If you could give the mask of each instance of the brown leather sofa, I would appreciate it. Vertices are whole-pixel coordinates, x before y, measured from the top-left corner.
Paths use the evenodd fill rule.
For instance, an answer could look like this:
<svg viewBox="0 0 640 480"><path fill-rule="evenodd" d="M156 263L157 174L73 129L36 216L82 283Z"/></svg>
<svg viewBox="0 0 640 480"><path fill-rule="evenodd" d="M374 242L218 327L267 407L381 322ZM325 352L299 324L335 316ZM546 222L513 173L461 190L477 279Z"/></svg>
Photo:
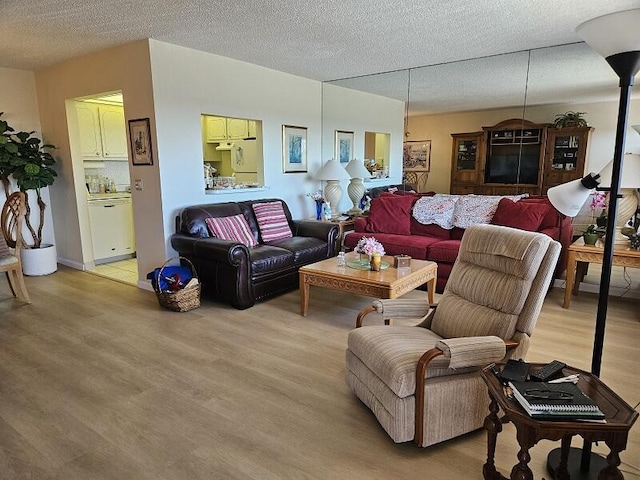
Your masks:
<svg viewBox="0 0 640 480"><path fill-rule="evenodd" d="M171 246L182 256L192 261L197 271L205 295L226 302L239 309L250 308L257 301L297 288L298 284L298 269L302 266L334 256L338 229L336 225L306 220L292 220L290 211L284 201L277 199L256 200L199 205L186 207L176 219L176 233L171 236ZM294 237L263 243L252 204L280 201ZM212 237L205 222L206 217L227 217L242 213L259 245L250 248L238 242Z"/></svg>

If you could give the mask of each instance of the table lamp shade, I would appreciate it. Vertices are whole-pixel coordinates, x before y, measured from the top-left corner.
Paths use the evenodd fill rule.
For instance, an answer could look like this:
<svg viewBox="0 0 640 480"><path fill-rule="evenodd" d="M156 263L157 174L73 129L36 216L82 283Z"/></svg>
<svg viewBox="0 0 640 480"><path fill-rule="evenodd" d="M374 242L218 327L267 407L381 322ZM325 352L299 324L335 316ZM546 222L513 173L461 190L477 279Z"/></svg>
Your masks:
<svg viewBox="0 0 640 480"><path fill-rule="evenodd" d="M636 188L640 188L640 155L638 154L627 153L624 156L622 167L622 172L620 184L620 189ZM610 189L613 166L613 159L600 171L600 188L606 187Z"/></svg>
<svg viewBox="0 0 640 480"><path fill-rule="evenodd" d="M337 160L331 159L326 162L314 176L315 180L347 180L351 178L345 169Z"/></svg>
<svg viewBox="0 0 640 480"><path fill-rule="evenodd" d="M353 159L347 164L346 169L352 179L354 178L369 179L371 176L370 172L365 168L363 160Z"/></svg>

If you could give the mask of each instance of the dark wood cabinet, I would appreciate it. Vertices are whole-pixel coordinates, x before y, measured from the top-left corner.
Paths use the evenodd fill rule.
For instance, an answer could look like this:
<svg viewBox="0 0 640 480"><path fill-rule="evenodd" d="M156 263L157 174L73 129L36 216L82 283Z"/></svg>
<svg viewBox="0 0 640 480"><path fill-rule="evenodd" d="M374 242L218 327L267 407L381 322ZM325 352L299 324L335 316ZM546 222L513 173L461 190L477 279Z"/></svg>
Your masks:
<svg viewBox="0 0 640 480"><path fill-rule="evenodd" d="M549 124L538 124L522 119L509 119L492 126L486 127L480 132L452 134L451 180L450 194L465 194L506 195L521 194L538 195L545 194L549 188L584 176L585 160L591 127L573 127L558 129Z"/></svg>
<svg viewBox="0 0 640 480"><path fill-rule="evenodd" d="M543 195L551 187L584 177L585 161L588 141L593 128L589 127L571 127L569 128L548 128L544 166Z"/></svg>
<svg viewBox="0 0 640 480"><path fill-rule="evenodd" d="M482 144L483 132L452 134L453 141L452 152L451 189L451 194L461 194L476 193L482 155Z"/></svg>

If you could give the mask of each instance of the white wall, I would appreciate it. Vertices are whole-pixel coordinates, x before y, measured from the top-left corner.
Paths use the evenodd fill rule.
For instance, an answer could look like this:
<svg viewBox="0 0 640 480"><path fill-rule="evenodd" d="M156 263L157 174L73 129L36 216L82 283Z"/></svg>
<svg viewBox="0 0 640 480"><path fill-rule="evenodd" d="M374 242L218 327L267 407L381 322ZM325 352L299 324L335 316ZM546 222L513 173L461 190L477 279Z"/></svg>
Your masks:
<svg viewBox="0 0 640 480"><path fill-rule="evenodd" d="M410 140L432 139L431 170L427 184L427 189L442 193L449 192L450 184L452 139L450 134L481 131L482 127L491 126L506 119L522 117L522 108L516 108L452 114L409 117ZM585 118L594 129L589 143L585 171L599 171L613 156L618 107L618 103L614 101L584 104L549 105L538 107L527 107L524 116L527 120L537 123L552 123L556 115L570 110L575 111L586 112ZM630 126L627 132L626 151L640 153L640 137ZM629 117L629 125L640 124L640 98L631 102Z"/></svg>
<svg viewBox="0 0 640 480"><path fill-rule="evenodd" d="M174 218L182 208L189 205L271 197L284 198L296 219L314 216L312 201L304 194L317 190L321 185L311 177L321 167L324 137L329 152L333 152L333 135L322 137L322 83L219 56L151 40L145 40L69 60L36 74L42 126L48 140L59 146L60 178L52 190L54 221L58 231L65 232L58 239L58 251L63 263L82 269L91 243L82 233L82 225L88 222L83 164L71 158L80 158L78 141L68 134L78 126L72 99L122 90L126 120L150 117L154 166L129 166L131 181L143 180L144 190L132 192L137 251L140 278L174 254L169 239L174 230ZM205 195L200 117L201 113L262 120L265 191L235 192L223 195ZM393 174L400 181L403 103L333 87L344 103L332 112L336 127L356 131L356 152L363 158L364 130L392 133L392 157L397 159ZM282 166L282 124L308 127L308 173L284 174ZM356 98L349 103L347 99L354 94Z"/></svg>
<svg viewBox="0 0 640 480"><path fill-rule="evenodd" d="M51 188L51 199L54 224L58 234L56 239L59 261L76 268L84 268L88 258L93 260L89 227L83 164L81 158L74 98L121 91L124 97L125 119L150 118L152 142L156 144L148 41L144 40L76 58L35 73L42 128L47 140L59 147L57 151L59 178ZM139 271L141 278L165 259L165 253L158 166L132 166L129 161L130 177L144 180L145 190L132 192Z"/></svg>
<svg viewBox="0 0 640 480"><path fill-rule="evenodd" d="M354 157L358 159L364 159L365 145L365 131L384 133L390 133L390 163L389 178L364 183L366 187L399 183L402 179L402 158L404 122L404 102L328 84L323 84L322 127L323 132L322 145L323 162L331 159L334 155L335 130L354 131ZM342 181L343 195L339 211L345 211L353 206L346 192L348 181Z"/></svg>
<svg viewBox="0 0 640 480"><path fill-rule="evenodd" d="M318 183L311 178L311 173L318 169L320 164L321 112L321 83L239 61L165 43L151 40L151 59L158 145L157 149L161 175L162 203L167 243L174 230L174 218L184 206L270 197L283 198L296 218L312 216L312 202L303 195L318 188ZM202 170L201 113L262 120L264 170L264 182L269 190L213 195L205 195ZM283 173L282 150L282 128L283 124L307 127L307 141L308 173Z"/></svg>
<svg viewBox="0 0 640 480"><path fill-rule="evenodd" d="M34 131L37 137L42 139L34 73L29 71L0 68L0 111L5 112L1 118L8 122L16 131ZM45 211L45 216L43 234L43 243L55 243L53 222L50 205L51 205L48 187L41 191L43 200L48 207ZM29 192L29 201L31 208L31 218L34 228L37 229L39 220L36 192ZM25 228L24 237L28 242L32 242L30 233ZM4 191L0 199L0 206L4 201ZM16 190L15 181L10 185ZM45 143L54 143L44 138Z"/></svg>

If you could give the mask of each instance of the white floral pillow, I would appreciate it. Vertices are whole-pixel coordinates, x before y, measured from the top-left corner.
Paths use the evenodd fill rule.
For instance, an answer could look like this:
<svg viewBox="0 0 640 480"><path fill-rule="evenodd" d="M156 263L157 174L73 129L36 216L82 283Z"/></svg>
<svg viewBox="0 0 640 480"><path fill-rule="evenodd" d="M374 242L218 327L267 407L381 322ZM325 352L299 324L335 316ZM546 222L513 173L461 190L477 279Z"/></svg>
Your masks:
<svg viewBox="0 0 640 480"><path fill-rule="evenodd" d="M515 202L519 201L522 198L528 195L501 196L475 195L467 195L461 196L455 206L452 223L456 227L465 229L474 224L489 224L497 208L499 201L503 198L508 198Z"/></svg>
<svg viewBox="0 0 640 480"><path fill-rule="evenodd" d="M453 229L453 218L455 206L457 201L460 196L454 195L437 194L433 196L425 196L417 199L413 207L412 215L420 224L436 224L445 229Z"/></svg>

